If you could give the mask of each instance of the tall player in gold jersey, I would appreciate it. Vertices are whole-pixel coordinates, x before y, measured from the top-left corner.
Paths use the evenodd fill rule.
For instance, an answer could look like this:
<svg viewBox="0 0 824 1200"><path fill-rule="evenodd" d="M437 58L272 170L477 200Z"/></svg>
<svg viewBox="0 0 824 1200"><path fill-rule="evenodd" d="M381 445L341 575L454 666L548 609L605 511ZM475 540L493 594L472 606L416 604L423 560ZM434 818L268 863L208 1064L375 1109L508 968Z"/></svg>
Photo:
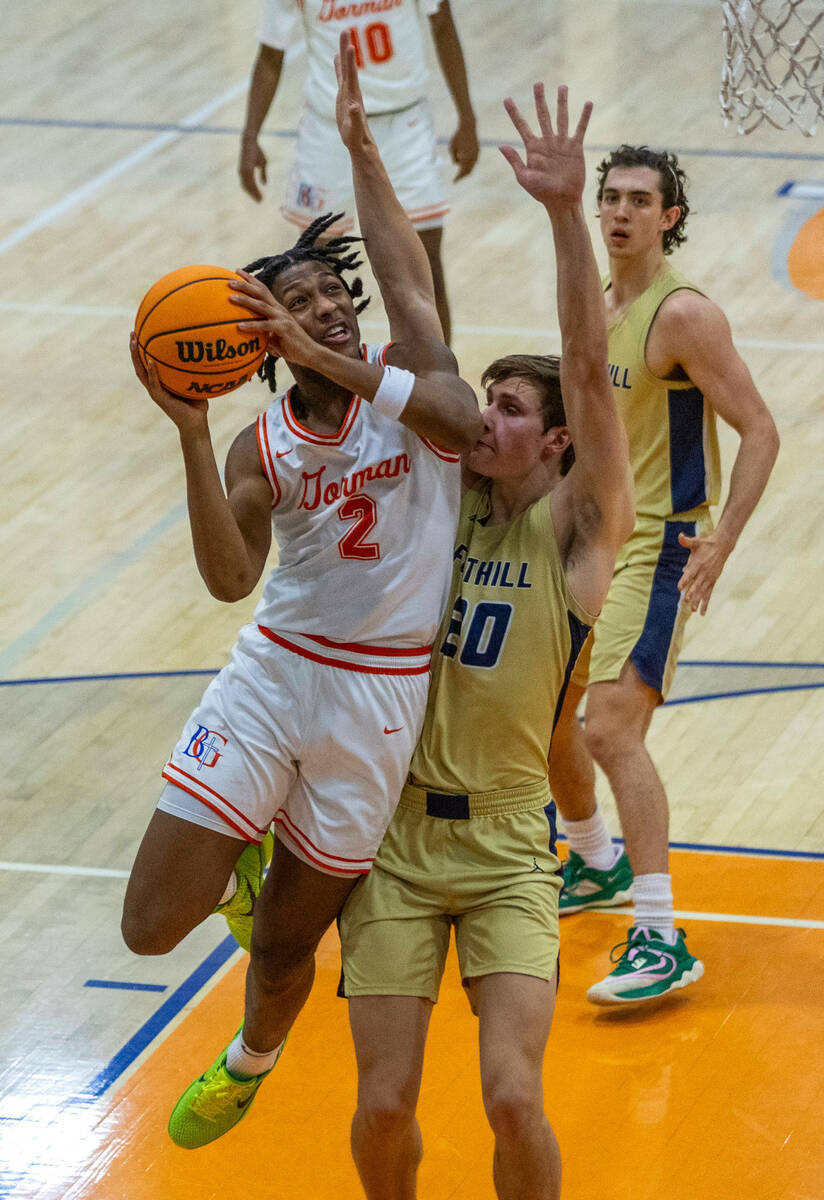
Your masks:
<svg viewBox="0 0 824 1200"><path fill-rule="evenodd" d="M399 805L370 872L353 892L341 918L344 977L359 1070L358 1105L352 1128L352 1150L368 1200L412 1200L423 1147L415 1115L427 1029L454 926L462 978L479 1021L481 1075L485 1109L495 1136L493 1178L498 1197L555 1200L560 1195L561 1155L543 1109L542 1062L553 1014L557 973L559 864L554 845L554 813L547 782L546 750L574 660L608 590L617 550L632 529L632 494L626 438L608 380L603 295L581 203L585 172L582 144L592 105L586 106L574 134L569 137L566 88L558 91L557 133L553 129L541 84L534 87L540 134L534 134L511 100L505 106L524 143L526 162L511 147L501 147L521 187L546 208L555 243L562 359L514 355L494 362L483 375L487 398L483 434L466 459L466 490L459 519L452 591L432 663L432 679L424 726Z"/></svg>
<svg viewBox="0 0 824 1200"><path fill-rule="evenodd" d="M602 1005L647 1002L699 979L704 965L687 950L683 930L674 929L672 892L668 864L668 805L663 786L644 743L652 714L669 689L689 612L705 612L715 584L767 482L779 446L774 422L732 342L727 320L718 307L669 265L668 256L683 241L687 208L684 174L673 154L623 145L600 164L598 196L601 231L611 260L606 292L610 373L618 409L627 428L636 495L636 527L620 553L608 598L567 690L550 755L550 783L569 837L570 853L564 869L561 915L625 902L634 888L634 921L612 972L589 989L588 999ZM718 501L720 478L716 414L734 428L740 438L726 502L715 530L708 509ZM595 801L593 758L604 771L615 797L627 851L614 848ZM583 732L576 713L585 688L588 694Z"/></svg>

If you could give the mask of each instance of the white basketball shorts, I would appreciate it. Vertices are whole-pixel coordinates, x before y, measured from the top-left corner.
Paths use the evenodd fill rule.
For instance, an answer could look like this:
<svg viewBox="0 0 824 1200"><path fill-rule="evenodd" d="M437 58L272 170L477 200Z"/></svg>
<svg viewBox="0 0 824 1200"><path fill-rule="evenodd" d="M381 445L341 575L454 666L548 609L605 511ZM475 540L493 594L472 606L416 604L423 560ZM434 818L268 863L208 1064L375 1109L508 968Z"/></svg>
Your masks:
<svg viewBox="0 0 824 1200"><path fill-rule="evenodd" d="M341 656L340 644L286 634L265 634L251 624L242 630L229 662L211 682L189 720L162 774L168 782L157 807L184 819L258 844L273 821L277 837L299 858L325 873L349 877L367 873L398 801L423 720L429 679L429 647L416 651L348 645Z"/></svg>
<svg viewBox="0 0 824 1200"><path fill-rule="evenodd" d="M369 117L370 128L399 201L418 230L441 226L448 209L441 160L438 151L433 121L427 101L423 100L401 111ZM298 143L281 212L286 219L303 228L325 212L345 212L345 219L333 228L337 234L353 229L356 212L349 155L340 138L335 122L324 119L307 107L303 110L298 129Z"/></svg>

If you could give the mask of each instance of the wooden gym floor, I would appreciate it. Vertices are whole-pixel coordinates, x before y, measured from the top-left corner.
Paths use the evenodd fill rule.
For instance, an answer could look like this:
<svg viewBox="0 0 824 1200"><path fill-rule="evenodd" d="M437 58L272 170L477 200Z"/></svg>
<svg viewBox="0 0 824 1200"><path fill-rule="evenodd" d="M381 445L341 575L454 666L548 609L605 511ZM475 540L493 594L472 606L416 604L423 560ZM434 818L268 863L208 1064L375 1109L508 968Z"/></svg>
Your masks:
<svg viewBox="0 0 824 1200"><path fill-rule="evenodd" d="M176 5L144 0L125 23L117 5L60 0L31 14L7 5L0 123L6 186L0 224L3 407L0 629L0 928L3 950L0 1038L0 1195L33 1200L128 1200L357 1197L346 1135L356 1087L344 1003L334 996L338 965L334 934L324 941L317 984L277 1071L232 1139L198 1153L179 1152L164 1135L167 1112L184 1085L214 1057L238 1023L244 963L217 917L209 920L168 957L142 961L123 948L117 926L125 879L160 786L159 768L207 679L222 663L253 602L222 606L207 596L192 562L176 436L132 378L126 338L141 295L158 276L189 261L236 266L294 239L276 211L300 107L302 53L293 54L264 138L270 178L266 202L257 208L236 186L235 161L257 18L253 0ZM692 619L672 699L654 720L649 743L671 796L675 906L707 973L698 985L647 1012L602 1013L583 999L629 925L628 913L584 914L564 922L561 994L545 1064L546 1104L565 1154L565 1200L818 1200L823 1193L820 965L824 943L824 810L820 781L824 671L821 628L824 344L816 216L824 204L824 145L776 130L741 137L723 127L716 104L721 64L720 4L707 0L530 0L518 7L452 0L468 63L484 152L471 178L452 188L444 251L460 367L474 385L487 361L510 350L558 350L551 243L538 207L518 195L495 145L511 136L500 99L511 93L529 110L531 81L568 82L573 103L595 101L588 156L591 212L596 162L621 140L676 149L688 173L693 211L677 264L725 308L740 348L778 421L783 448L768 491L719 583L706 619ZM451 962L433 1024L420 1107L426 1152L421 1198L490 1197L490 1139L480 1106L474 1028ZM267 401L255 383L211 405L217 456ZM791 287L786 262L794 244L805 249L809 296ZM436 73L432 90L441 135L452 133L450 100ZM377 341L384 327L377 299L364 319L364 335ZM726 430L721 444L728 473L737 442Z"/></svg>

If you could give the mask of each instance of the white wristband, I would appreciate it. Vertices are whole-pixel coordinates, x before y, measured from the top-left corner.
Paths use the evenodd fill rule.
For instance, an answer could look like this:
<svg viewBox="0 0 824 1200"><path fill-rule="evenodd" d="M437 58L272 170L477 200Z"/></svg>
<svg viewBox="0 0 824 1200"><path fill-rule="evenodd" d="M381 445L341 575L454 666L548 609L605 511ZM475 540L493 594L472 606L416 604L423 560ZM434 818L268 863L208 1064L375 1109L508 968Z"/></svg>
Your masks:
<svg viewBox="0 0 824 1200"><path fill-rule="evenodd" d="M416 377L413 373L401 368L385 365L382 380L372 400L373 409L391 419L398 420L403 412L414 386Z"/></svg>

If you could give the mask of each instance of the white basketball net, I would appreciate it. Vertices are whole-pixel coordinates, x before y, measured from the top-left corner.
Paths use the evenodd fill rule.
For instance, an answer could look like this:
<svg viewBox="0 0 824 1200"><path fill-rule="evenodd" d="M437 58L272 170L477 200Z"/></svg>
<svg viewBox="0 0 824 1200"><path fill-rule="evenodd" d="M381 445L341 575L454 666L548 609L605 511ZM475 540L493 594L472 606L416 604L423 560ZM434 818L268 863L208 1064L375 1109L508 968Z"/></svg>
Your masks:
<svg viewBox="0 0 824 1200"><path fill-rule="evenodd" d="M720 100L725 123L735 122L739 133L748 134L764 123L783 130L795 124L807 137L815 133L816 119L824 115L824 0L722 0L725 51Z"/></svg>

